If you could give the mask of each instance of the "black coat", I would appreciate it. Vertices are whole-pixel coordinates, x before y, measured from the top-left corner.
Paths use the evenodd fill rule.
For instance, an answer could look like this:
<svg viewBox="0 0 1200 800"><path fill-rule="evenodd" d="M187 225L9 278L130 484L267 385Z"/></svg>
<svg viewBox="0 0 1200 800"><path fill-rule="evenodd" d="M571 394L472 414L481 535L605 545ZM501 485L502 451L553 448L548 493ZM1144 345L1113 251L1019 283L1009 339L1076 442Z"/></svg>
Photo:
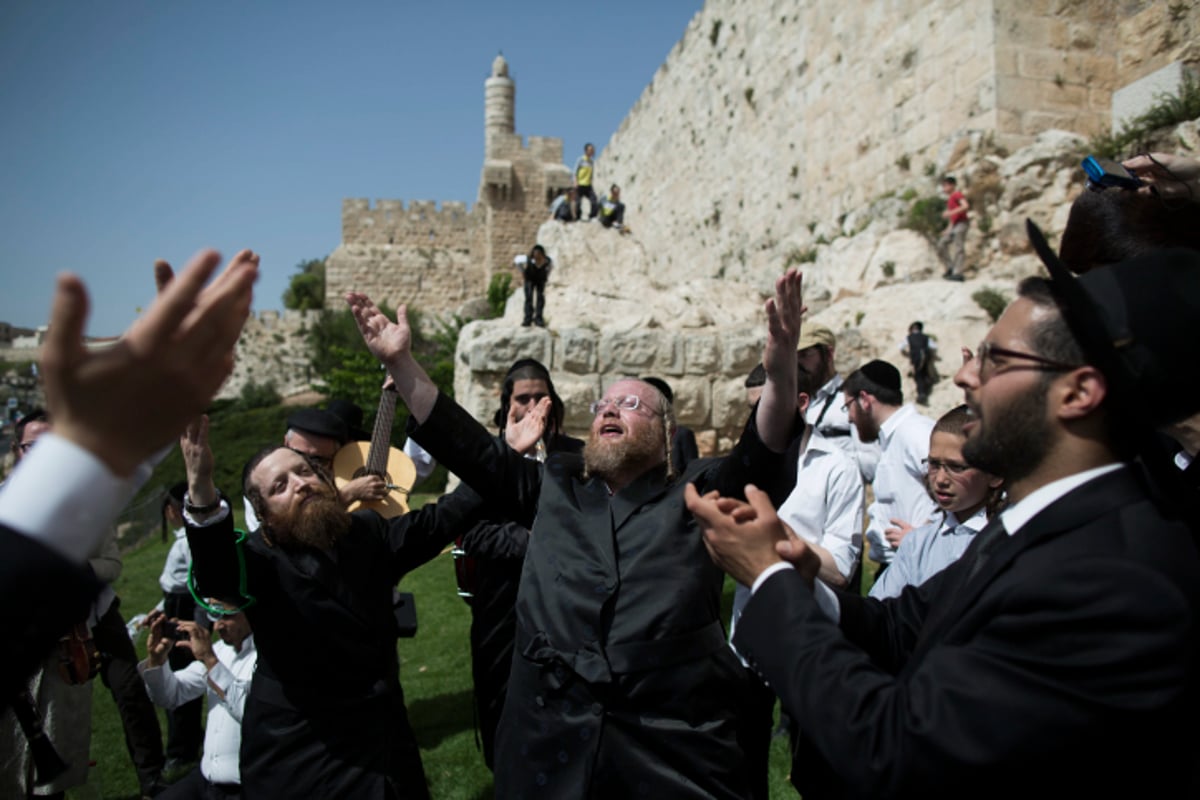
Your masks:
<svg viewBox="0 0 1200 800"><path fill-rule="evenodd" d="M776 690L803 734L791 778L807 800L835 797L1082 797L1197 796L1187 786L1197 744L1195 721L1200 623L1200 562L1195 541L1185 525L1165 519L1149 499L1137 475L1126 467L1088 482L1048 506L999 546L968 582L978 538L960 560L922 585L884 602L841 594L841 631L824 616L794 570L772 575L754 595L740 619L734 643Z"/></svg>
<svg viewBox="0 0 1200 800"><path fill-rule="evenodd" d="M76 565L38 541L0 524L0 605L4 631L0 653L0 712L8 707L14 694L25 686L27 681L59 639L73 624L84 618L101 586L87 565Z"/></svg>
<svg viewBox="0 0 1200 800"><path fill-rule="evenodd" d="M682 501L685 484L694 481L700 490L740 496L746 482L755 482L780 502L788 493L784 456L767 450L751 425L729 458L694 460L680 480L664 483L665 470L653 469L610 498L602 480L581 478L581 458L554 453L542 466L518 455L500 443L451 400L441 396L428 420L411 432L418 442L510 519L533 524L518 595L516 652L497 740L496 797L614 798L626 795L665 798L738 798L747 796L749 784L735 734L737 710L750 681L727 645L719 611L723 574L711 563L696 523Z"/></svg>
<svg viewBox="0 0 1200 800"><path fill-rule="evenodd" d="M516 603L519 583L529 539L529 529L520 523L490 519L475 525L461 537L460 546L470 560L473 583L470 604L472 617L470 636L473 681L479 733L487 767L494 769L494 741L507 690L516 632ZM559 435L552 438L548 446L548 452L580 453L584 442L571 436Z"/></svg>
<svg viewBox="0 0 1200 800"><path fill-rule="evenodd" d="M370 510L354 512L350 531L334 545L333 556L317 550L287 550L267 545L256 531L241 549L246 571L242 577L231 517L209 527L187 529L199 591L208 595L254 597L255 603L245 610L255 635L258 662L244 714L240 764L243 794L248 799L289 797L428 798L418 749L407 719L399 678L392 590L402 575L437 555L480 511L479 497L465 487L439 502L387 521Z"/></svg>

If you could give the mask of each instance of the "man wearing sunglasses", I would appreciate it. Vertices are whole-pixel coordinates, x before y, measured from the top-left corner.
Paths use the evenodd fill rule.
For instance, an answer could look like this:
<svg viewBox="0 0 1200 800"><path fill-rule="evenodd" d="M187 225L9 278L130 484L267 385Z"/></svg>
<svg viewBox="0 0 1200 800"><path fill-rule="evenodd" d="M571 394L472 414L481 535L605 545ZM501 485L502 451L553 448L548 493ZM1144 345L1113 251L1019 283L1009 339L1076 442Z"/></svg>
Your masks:
<svg viewBox="0 0 1200 800"><path fill-rule="evenodd" d="M803 311L799 272L789 271L777 281L775 296L767 305L766 381L762 396L737 448L726 458L695 460L677 477L668 458L674 423L672 407L660 391L640 379L617 379L591 407L593 418L582 459L556 452L543 464L521 457L520 435L504 446L435 386L412 356L410 332L403 308L393 323L363 294L346 296L369 349L386 365L417 424L410 434L497 510L532 527L518 594L516 648L497 738L496 797L749 797L750 779L738 737L739 712L751 688L749 677L726 644L721 616L722 573L714 566L682 497L687 484L738 496L753 481L781 501L791 488L784 450L798 430L795 350ZM521 420L527 437L539 437L551 404L545 399Z"/></svg>
<svg viewBox="0 0 1200 800"><path fill-rule="evenodd" d="M220 640L214 641L206 628L191 620L170 620L159 610L152 611L145 622L150 631L147 646L148 657L137 665L150 699L158 706L171 710L205 695L209 699L202 762L161 796L165 800L207 800L214 797L235 799L241 796L239 761L242 716L257 661L257 652L249 622L235 602L207 600L207 616ZM177 648L188 651L194 658L186 667L175 671L167 662L168 655Z"/></svg>

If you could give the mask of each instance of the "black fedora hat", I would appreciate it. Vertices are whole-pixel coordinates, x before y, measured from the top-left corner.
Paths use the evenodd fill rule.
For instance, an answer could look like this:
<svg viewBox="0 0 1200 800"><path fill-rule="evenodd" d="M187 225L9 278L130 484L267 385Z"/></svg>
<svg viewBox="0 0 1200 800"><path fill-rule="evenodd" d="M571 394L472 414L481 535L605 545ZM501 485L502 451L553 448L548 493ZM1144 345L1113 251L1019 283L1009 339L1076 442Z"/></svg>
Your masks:
<svg viewBox="0 0 1200 800"><path fill-rule="evenodd" d="M362 428L364 413L363 409L357 404L351 401L339 398L334 398L327 403L326 410L341 419L345 425L350 441L362 441L372 439L371 434Z"/></svg>
<svg viewBox="0 0 1200 800"><path fill-rule="evenodd" d="M347 428L345 422L338 416L328 411L314 408L308 408L295 411L287 419L287 427L299 431L337 440L339 444L347 442Z"/></svg>
<svg viewBox="0 0 1200 800"><path fill-rule="evenodd" d="M1075 277L1049 246L1043 234L1031 220L1027 220L1027 230L1031 243L1048 270L1066 322L1089 360L1108 379L1112 405L1126 413L1130 424L1140 420L1155 428L1170 424L1200 411L1200 372L1194 365L1196 346L1200 341L1195 328L1200 316L1200 252L1176 248L1157 250Z"/></svg>

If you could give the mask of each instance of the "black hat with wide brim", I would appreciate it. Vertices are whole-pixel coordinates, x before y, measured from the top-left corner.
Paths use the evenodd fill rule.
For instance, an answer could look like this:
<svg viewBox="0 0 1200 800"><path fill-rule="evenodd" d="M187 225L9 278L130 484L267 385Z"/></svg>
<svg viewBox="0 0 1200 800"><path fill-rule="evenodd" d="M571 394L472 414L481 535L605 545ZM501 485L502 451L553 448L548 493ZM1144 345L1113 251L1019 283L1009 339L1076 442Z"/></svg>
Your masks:
<svg viewBox="0 0 1200 800"><path fill-rule="evenodd" d="M1165 248L1075 277L1051 249L1042 233L1030 219L1026 224L1031 243L1048 270L1066 322L1091 363L1103 373L1108 381L1109 405L1120 412L1131 426L1139 421L1156 428L1184 419L1200 410L1200 372L1195 366L1200 316L1200 252Z"/></svg>

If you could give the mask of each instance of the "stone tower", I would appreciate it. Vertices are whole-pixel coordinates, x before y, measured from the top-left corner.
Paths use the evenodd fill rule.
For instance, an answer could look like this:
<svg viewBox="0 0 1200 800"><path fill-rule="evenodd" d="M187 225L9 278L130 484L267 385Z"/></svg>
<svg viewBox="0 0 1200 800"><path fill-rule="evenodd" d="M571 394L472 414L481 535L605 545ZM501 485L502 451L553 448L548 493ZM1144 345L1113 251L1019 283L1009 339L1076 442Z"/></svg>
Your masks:
<svg viewBox="0 0 1200 800"><path fill-rule="evenodd" d="M507 63L502 54L498 54L493 62L491 76L485 81L485 160L496 157L498 142L502 141L504 136L512 136L515 132L515 83L509 76Z"/></svg>
<svg viewBox="0 0 1200 800"><path fill-rule="evenodd" d="M465 303L485 297L489 281L495 273L509 271L515 254L527 252L535 242L538 226L548 218L548 204L557 192L571 185L571 173L562 162L562 139L531 136L527 145L515 130L515 84L503 55L497 55L485 84L484 111L484 157L476 205L468 211L465 203L420 201L376 200L374 206L365 198L344 198L342 209L342 241L326 261L326 308L340 308L345 291L362 291L394 307L405 303L431 314L459 311Z"/></svg>
<svg viewBox="0 0 1200 800"><path fill-rule="evenodd" d="M509 269L514 255L527 252L535 242L537 228L548 217L548 206L557 192L571 186L571 174L562 162L562 139L530 136L527 146L515 131L515 83L509 75L508 64L501 54L493 60L491 76L485 81L485 153L478 195L478 206L484 209L485 221L482 255L487 265L488 276Z"/></svg>

